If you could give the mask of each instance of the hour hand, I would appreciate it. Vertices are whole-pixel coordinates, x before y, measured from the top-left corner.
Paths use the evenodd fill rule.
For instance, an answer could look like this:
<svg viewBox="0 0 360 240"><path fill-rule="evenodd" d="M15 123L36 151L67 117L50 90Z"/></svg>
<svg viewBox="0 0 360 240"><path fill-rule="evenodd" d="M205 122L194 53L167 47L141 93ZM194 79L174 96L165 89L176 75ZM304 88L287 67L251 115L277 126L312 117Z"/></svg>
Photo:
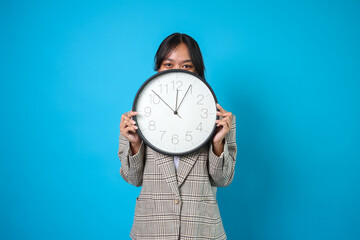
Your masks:
<svg viewBox="0 0 360 240"><path fill-rule="evenodd" d="M173 113L180 117L181 118L177 113L175 113L175 109L174 111L171 106L164 101L153 89L152 91L153 93L158 96L160 100L164 102L172 111Z"/></svg>

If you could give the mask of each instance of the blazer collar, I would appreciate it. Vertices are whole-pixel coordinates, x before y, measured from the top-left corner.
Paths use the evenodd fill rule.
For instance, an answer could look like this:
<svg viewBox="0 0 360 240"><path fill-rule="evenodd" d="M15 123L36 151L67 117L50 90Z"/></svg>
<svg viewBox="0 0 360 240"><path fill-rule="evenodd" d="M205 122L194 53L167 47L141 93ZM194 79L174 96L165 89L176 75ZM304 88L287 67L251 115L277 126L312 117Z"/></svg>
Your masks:
<svg viewBox="0 0 360 240"><path fill-rule="evenodd" d="M177 174L175 171L174 158L173 156L163 154L153 150L155 161L163 175L166 181L176 196L180 196L179 192L179 188L189 174L203 148L192 153L180 156L179 166L178 164Z"/></svg>
<svg viewBox="0 0 360 240"><path fill-rule="evenodd" d="M168 184L174 193L177 197L180 197L177 179L175 171L175 167L174 163L173 156L167 155L162 154L154 150L153 149L154 158L155 156L155 161L159 168L162 173L165 180Z"/></svg>
<svg viewBox="0 0 360 240"><path fill-rule="evenodd" d="M179 187L180 187L186 178L189 174L195 163L201 151L201 149L186 155L180 156L180 159L177 171L178 188Z"/></svg>

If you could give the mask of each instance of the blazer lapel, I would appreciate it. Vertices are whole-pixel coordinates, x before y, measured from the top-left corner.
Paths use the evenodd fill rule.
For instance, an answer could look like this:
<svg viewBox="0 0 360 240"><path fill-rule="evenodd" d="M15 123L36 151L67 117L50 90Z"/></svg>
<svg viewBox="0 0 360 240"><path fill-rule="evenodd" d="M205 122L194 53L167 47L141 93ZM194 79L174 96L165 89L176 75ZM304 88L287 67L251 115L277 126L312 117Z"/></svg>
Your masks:
<svg viewBox="0 0 360 240"><path fill-rule="evenodd" d="M178 167L177 174L178 187L180 187L190 172L194 165L200 153L202 148L201 149L192 153L185 155L181 156L180 159Z"/></svg>
<svg viewBox="0 0 360 240"><path fill-rule="evenodd" d="M165 155L153 150L154 155L155 157L155 161L163 175L166 181L176 196L178 197L180 196L178 187L178 183L176 177L174 161L173 156Z"/></svg>

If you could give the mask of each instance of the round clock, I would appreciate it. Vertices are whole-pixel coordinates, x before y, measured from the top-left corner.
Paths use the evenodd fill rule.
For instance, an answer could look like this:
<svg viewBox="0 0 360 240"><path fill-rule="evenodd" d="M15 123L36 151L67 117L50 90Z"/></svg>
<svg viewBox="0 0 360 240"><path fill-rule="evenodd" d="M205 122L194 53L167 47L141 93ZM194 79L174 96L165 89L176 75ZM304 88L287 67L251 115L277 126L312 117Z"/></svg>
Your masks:
<svg viewBox="0 0 360 240"><path fill-rule="evenodd" d="M215 94L207 82L197 75L185 70L167 70L158 73L149 78L140 88L135 97L132 110L139 113L133 117L138 127L137 132L146 145L161 153L169 155L182 155L190 153L197 150L209 141L215 132L216 126L215 122L218 118L216 105L217 101Z"/></svg>

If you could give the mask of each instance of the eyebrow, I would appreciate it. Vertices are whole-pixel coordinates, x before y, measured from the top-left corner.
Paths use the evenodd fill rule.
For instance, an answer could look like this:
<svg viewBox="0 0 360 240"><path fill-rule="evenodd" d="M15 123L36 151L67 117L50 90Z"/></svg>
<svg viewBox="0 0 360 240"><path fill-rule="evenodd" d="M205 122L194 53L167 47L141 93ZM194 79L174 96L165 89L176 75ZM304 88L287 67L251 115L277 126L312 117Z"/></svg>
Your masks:
<svg viewBox="0 0 360 240"><path fill-rule="evenodd" d="M193 62L189 59L187 59L182 62L182 63L191 62ZM175 61L173 59L169 58L168 58L164 60Z"/></svg>

